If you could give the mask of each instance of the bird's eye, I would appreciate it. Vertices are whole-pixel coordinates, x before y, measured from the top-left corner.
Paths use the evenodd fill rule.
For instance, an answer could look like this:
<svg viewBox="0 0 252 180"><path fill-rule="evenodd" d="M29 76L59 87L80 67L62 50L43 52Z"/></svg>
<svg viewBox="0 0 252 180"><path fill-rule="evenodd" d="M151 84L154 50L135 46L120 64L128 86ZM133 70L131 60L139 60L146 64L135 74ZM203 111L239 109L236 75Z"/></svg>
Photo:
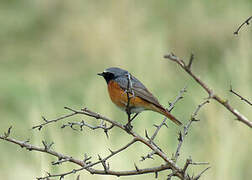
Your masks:
<svg viewBox="0 0 252 180"><path fill-rule="evenodd" d="M107 78L112 79L114 78L114 74L112 73L107 72L106 74Z"/></svg>

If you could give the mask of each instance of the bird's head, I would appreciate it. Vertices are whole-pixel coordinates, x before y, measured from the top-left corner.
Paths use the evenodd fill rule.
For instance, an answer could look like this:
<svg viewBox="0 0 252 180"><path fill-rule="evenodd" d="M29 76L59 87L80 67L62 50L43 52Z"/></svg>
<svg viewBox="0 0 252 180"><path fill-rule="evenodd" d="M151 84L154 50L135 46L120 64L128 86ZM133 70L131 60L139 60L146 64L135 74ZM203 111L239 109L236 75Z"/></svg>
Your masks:
<svg viewBox="0 0 252 180"><path fill-rule="evenodd" d="M106 69L101 73L96 74L105 78L103 79L105 79L107 83L111 80L116 79L118 77L122 76L126 76L128 73L128 71L122 69L117 67L111 67Z"/></svg>

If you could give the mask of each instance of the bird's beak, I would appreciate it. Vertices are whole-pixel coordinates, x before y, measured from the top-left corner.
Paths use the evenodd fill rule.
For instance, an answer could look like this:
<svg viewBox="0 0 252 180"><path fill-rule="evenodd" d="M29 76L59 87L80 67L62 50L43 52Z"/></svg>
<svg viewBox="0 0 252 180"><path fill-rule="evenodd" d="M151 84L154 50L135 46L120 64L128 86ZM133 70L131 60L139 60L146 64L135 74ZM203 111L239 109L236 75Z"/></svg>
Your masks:
<svg viewBox="0 0 252 180"><path fill-rule="evenodd" d="M104 76L104 75L103 71L102 73L101 73L96 74L100 76Z"/></svg>

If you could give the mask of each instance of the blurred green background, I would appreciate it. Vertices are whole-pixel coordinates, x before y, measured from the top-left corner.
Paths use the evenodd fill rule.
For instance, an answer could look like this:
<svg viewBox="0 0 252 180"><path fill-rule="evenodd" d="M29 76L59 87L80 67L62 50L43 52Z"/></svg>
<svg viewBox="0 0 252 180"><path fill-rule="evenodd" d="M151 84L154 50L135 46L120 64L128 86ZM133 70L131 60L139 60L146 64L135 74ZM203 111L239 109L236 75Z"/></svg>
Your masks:
<svg viewBox="0 0 252 180"><path fill-rule="evenodd" d="M197 106L208 95L190 77L173 63L162 58L165 53L172 52L188 61L191 51L196 55L193 67L194 72L224 98L228 98L231 104L251 120L252 115L251 106L244 103L228 92L230 84L245 97L252 99L252 78L251 74L252 62L252 26L243 27L238 37L232 34L236 29L252 12L252 0L228 1L199 1L142 1L107 1L79 0L75 1L59 0L25 0L1 0L0 5L0 107L1 120L0 133L5 131L13 124L12 136L22 140L30 139L33 144L41 146L41 140L51 141L55 142L54 149L77 158L83 158L84 153L93 156L93 160L97 159L98 152L103 157L109 153L108 148L115 150L130 141L128 135L115 128L109 132L110 137L108 140L101 130L94 131L86 129L82 132L77 132L67 128L62 130L60 126L68 120L47 127L39 131L31 130L32 126L42 122L41 115L51 119L67 113L62 107L67 106L79 109L85 107L114 119L122 123L126 123L126 115L111 103L108 96L105 81L95 74L110 66L118 66L128 70L146 85L158 98L163 105L167 106L169 101L173 101L180 89L187 85L188 89L184 99L177 104L172 113L185 124ZM234 116L220 105L213 101L201 110L198 117L201 121L193 125L183 145L179 164L183 166L185 159L190 155L194 161L206 161L210 163L211 169L201 178L208 180L220 180L227 179L232 180L243 179L247 180L251 178L252 153L251 129L235 120ZM51 166L50 162L56 160L50 156L36 152L28 152L15 145L1 141L0 146L1 159L0 172L1 179L9 180L16 179L31 179L45 175L45 172L60 173L77 167L72 165ZM110 161L110 168L120 170L134 169L134 162L141 168L157 165L161 162L158 158L143 162L139 161L141 155L146 155L149 151L146 147L136 143L133 147ZM177 133L181 129L169 122L169 129L162 129L158 137L157 143L171 156L177 145ZM134 128L139 134L144 135L144 129L148 130L149 134L155 130L153 125L161 122L163 117L156 113L144 112L133 122ZM92 175L84 171L81 174L81 179L117 179L116 177ZM154 174L130 177L121 177L121 179L154 179ZM76 117L69 120L74 121L85 120L93 125L96 121L87 117ZM205 167L191 167L190 172L195 174ZM159 179L165 179L168 173L160 173ZM73 180L78 174L64 178Z"/></svg>

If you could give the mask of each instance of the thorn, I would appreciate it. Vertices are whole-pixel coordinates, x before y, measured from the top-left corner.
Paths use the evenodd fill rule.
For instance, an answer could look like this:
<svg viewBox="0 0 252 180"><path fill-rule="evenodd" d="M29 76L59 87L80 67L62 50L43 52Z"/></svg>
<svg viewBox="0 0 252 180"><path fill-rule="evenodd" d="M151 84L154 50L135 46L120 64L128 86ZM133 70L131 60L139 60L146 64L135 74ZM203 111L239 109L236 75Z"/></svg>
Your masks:
<svg viewBox="0 0 252 180"><path fill-rule="evenodd" d="M47 122L49 121L43 116L41 116L44 121Z"/></svg>
<svg viewBox="0 0 252 180"><path fill-rule="evenodd" d="M29 141L30 143L30 139L26 139L28 140L24 141L24 144L28 143Z"/></svg>
<svg viewBox="0 0 252 180"><path fill-rule="evenodd" d="M98 158L101 162L102 159L100 155L98 153Z"/></svg>
<svg viewBox="0 0 252 180"><path fill-rule="evenodd" d="M73 127L74 125L74 123L68 122L68 124L71 128L72 129L76 131L79 131L77 129Z"/></svg>
<svg viewBox="0 0 252 180"><path fill-rule="evenodd" d="M168 127L168 126L166 122L164 122L163 124L167 129Z"/></svg>
<svg viewBox="0 0 252 180"><path fill-rule="evenodd" d="M158 173L159 172L155 171L155 176L156 180L158 177Z"/></svg>
<svg viewBox="0 0 252 180"><path fill-rule="evenodd" d="M178 141L181 141L179 142L183 141L183 137L181 131L179 131L179 134Z"/></svg>
<svg viewBox="0 0 252 180"><path fill-rule="evenodd" d="M80 130L83 131L83 128L85 124L85 122L83 120L81 121Z"/></svg>
<svg viewBox="0 0 252 180"><path fill-rule="evenodd" d="M48 146L48 150L51 148L54 143L55 142L51 142Z"/></svg>
<svg viewBox="0 0 252 180"><path fill-rule="evenodd" d="M148 140L150 140L150 138L149 138L147 130L145 128L145 135Z"/></svg>
<svg viewBox="0 0 252 180"><path fill-rule="evenodd" d="M85 107L86 108L82 108L81 111L85 111L89 110Z"/></svg>
<svg viewBox="0 0 252 180"><path fill-rule="evenodd" d="M43 140L42 139L42 143L45 149L47 149L47 145L45 141Z"/></svg>
<svg viewBox="0 0 252 180"><path fill-rule="evenodd" d="M83 162L87 164L91 163L91 161L88 161L93 157L90 156L89 158L85 152L84 157L84 158Z"/></svg>
<svg viewBox="0 0 252 180"><path fill-rule="evenodd" d="M52 146L54 143L55 142L53 142L48 145L46 142L47 141L42 140L42 143L44 147L45 151L49 151Z"/></svg>
<svg viewBox="0 0 252 180"><path fill-rule="evenodd" d="M193 117L192 120L192 121L197 122L201 120L199 119L197 119Z"/></svg>
<svg viewBox="0 0 252 180"><path fill-rule="evenodd" d="M194 59L194 54L192 53L188 64L187 67L189 69L191 69L191 66Z"/></svg>
<svg viewBox="0 0 252 180"><path fill-rule="evenodd" d="M108 149L112 155L113 153L114 155L114 151L112 151L109 147Z"/></svg>
<svg viewBox="0 0 252 180"><path fill-rule="evenodd" d="M106 134L107 139L109 139L108 130L106 129L104 129L104 133Z"/></svg>
<svg viewBox="0 0 252 180"><path fill-rule="evenodd" d="M5 132L4 134L5 138L9 137L9 136L11 132L12 127L11 125L8 129L7 133Z"/></svg>
<svg viewBox="0 0 252 180"><path fill-rule="evenodd" d="M38 129L40 131L41 130L43 126L41 124Z"/></svg>
<svg viewBox="0 0 252 180"><path fill-rule="evenodd" d="M107 170L111 169L110 168L109 162L108 161L106 168L107 166Z"/></svg>
<svg viewBox="0 0 252 180"><path fill-rule="evenodd" d="M135 168L138 173L139 171L139 169L135 163L134 164Z"/></svg>
<svg viewBox="0 0 252 180"><path fill-rule="evenodd" d="M76 180L80 180L80 175L78 175L76 179Z"/></svg>
<svg viewBox="0 0 252 180"><path fill-rule="evenodd" d="M210 166L208 167L202 171L199 175L194 178L196 180L198 180L201 176L201 175L207 171L207 170L211 168Z"/></svg>
<svg viewBox="0 0 252 180"><path fill-rule="evenodd" d="M144 161L146 158L143 156L141 156L141 160L139 161Z"/></svg>

